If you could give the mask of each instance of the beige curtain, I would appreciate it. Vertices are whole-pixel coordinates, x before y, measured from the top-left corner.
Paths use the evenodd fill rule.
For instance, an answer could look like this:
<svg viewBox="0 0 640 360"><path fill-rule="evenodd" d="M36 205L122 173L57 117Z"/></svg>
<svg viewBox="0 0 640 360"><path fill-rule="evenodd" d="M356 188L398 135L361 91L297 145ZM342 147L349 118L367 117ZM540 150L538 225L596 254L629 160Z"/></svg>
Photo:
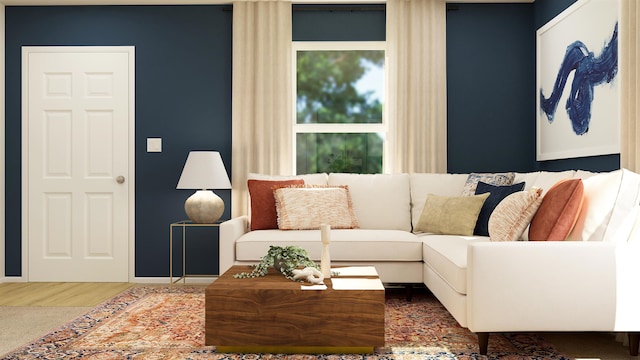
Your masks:
<svg viewBox="0 0 640 360"><path fill-rule="evenodd" d="M621 18L619 24L619 75L621 84L621 167L636 172L640 172L640 127L638 123L640 119L640 41L639 31L640 7L637 0L621 0ZM628 337L622 333L617 333L617 340L628 346Z"/></svg>
<svg viewBox="0 0 640 360"><path fill-rule="evenodd" d="M387 0L387 29L386 33L388 57L389 80L388 113L390 124L391 170L393 172L447 172L447 159L446 56L446 7L445 0Z"/></svg>
<svg viewBox="0 0 640 360"><path fill-rule="evenodd" d="M619 72L621 84L621 167L636 172L640 172L640 127L638 123L640 119L640 40L639 31L640 7L637 0L622 0L621 19L619 25L620 44L619 42L620 65Z"/></svg>
<svg viewBox="0 0 640 360"><path fill-rule="evenodd" d="M232 217L248 213L247 175L251 172L267 174L286 175L292 173L292 130L290 125L292 117L292 57L291 52L292 34L291 1L233 1L233 14L232 135Z"/></svg>

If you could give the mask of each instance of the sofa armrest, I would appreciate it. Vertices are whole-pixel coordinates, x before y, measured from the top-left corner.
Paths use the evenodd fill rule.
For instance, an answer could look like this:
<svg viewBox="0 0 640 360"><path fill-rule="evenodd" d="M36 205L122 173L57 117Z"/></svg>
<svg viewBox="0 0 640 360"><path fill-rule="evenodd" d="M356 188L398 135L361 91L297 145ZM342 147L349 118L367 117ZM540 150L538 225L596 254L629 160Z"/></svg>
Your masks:
<svg viewBox="0 0 640 360"><path fill-rule="evenodd" d="M616 246L616 257L617 261L616 282L617 286L616 299L616 324L615 331L624 332L636 332L640 331L640 307L637 302L640 298L640 242L635 242L621 243Z"/></svg>
<svg viewBox="0 0 640 360"><path fill-rule="evenodd" d="M517 331L606 331L614 329L616 316L616 247L614 243L596 242L519 242L506 242L473 243L468 246L467 277L467 313L469 330L476 332Z"/></svg>
<svg viewBox="0 0 640 360"><path fill-rule="evenodd" d="M249 219L247 215L233 218L220 224L219 249L219 274L222 274L228 270L235 262L235 244L236 240L249 231Z"/></svg>

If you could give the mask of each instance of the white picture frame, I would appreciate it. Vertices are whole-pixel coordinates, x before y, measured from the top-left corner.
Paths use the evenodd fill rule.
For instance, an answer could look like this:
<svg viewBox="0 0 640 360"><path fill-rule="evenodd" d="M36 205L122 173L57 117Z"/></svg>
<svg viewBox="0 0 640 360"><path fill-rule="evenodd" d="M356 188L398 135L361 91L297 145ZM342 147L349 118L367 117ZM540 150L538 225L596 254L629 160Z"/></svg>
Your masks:
<svg viewBox="0 0 640 360"><path fill-rule="evenodd" d="M584 107L587 101L575 101L589 92L589 87L584 81L575 81L578 73L578 80L586 79L584 70L595 63L580 62L589 60L578 56L588 51L596 59L613 54L614 33L620 18L620 0L579 0L536 31L536 115L536 159L540 161L620 153L620 76L619 67L610 82L605 81L592 87L592 100L588 109ZM545 100L551 97L553 90L558 91L554 98L556 106L550 121L546 111L553 107L554 101ZM560 73L567 74L565 86L560 88L556 83ZM570 71L560 71L564 64L579 64ZM567 100L571 97L572 116L567 109ZM576 91L572 96L572 86L588 91ZM619 50L615 41L615 56L617 60ZM606 51L607 44L612 44ZM590 116L585 116L589 109Z"/></svg>

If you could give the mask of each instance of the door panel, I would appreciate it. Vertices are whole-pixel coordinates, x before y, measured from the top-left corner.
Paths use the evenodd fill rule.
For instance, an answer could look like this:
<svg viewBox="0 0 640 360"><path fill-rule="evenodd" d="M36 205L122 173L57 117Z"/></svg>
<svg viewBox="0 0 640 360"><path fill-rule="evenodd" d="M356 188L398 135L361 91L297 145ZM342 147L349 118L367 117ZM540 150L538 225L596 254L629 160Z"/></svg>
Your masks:
<svg viewBox="0 0 640 360"><path fill-rule="evenodd" d="M25 118L28 145L24 146L23 162L27 171L26 221L28 250L28 281L129 281L129 198L128 175L129 163L130 95L132 80L129 75L131 53L112 48L101 51L87 47L23 48L26 93ZM118 176L124 177L125 183L115 181Z"/></svg>

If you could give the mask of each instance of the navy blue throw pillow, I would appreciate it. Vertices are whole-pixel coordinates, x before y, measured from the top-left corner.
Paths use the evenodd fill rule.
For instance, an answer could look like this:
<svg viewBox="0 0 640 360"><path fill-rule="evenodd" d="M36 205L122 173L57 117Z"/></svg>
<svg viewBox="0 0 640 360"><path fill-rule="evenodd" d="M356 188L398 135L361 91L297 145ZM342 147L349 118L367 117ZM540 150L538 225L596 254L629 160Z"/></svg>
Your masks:
<svg viewBox="0 0 640 360"><path fill-rule="evenodd" d="M524 190L525 183L523 182L516 184L505 186L499 186L488 184L483 182L479 182L475 192L476 195L484 193L490 193L489 197L484 202L478 217L474 231L474 235L489 236L488 227L488 222L491 215L497 205L505 198L509 195L516 192Z"/></svg>

